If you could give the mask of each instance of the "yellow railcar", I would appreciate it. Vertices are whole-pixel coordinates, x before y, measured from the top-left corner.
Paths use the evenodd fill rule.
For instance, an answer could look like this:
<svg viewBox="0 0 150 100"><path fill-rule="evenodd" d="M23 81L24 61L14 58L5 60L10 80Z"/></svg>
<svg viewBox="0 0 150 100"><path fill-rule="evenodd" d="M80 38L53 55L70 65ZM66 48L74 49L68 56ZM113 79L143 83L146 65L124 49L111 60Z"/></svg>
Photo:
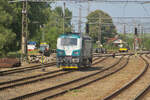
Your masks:
<svg viewBox="0 0 150 100"><path fill-rule="evenodd" d="M128 48L119 48L119 52L128 52Z"/></svg>

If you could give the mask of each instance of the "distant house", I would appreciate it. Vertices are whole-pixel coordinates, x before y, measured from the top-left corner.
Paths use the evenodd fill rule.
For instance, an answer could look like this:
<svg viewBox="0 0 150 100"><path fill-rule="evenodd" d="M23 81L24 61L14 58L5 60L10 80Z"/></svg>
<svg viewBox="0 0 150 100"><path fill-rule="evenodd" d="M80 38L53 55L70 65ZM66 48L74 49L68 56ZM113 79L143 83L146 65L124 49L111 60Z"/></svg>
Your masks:
<svg viewBox="0 0 150 100"><path fill-rule="evenodd" d="M107 44L112 43L119 38L110 38L107 40Z"/></svg>
<svg viewBox="0 0 150 100"><path fill-rule="evenodd" d="M126 45L126 42L120 39L118 39L116 40L112 43L119 47L122 47Z"/></svg>
<svg viewBox="0 0 150 100"><path fill-rule="evenodd" d="M121 39L116 39L118 40L113 41L113 44L118 44L127 43Z"/></svg>
<svg viewBox="0 0 150 100"><path fill-rule="evenodd" d="M109 38L107 42L107 44L113 44L118 47L122 47L123 45L123 44L127 43L121 39L117 38Z"/></svg>

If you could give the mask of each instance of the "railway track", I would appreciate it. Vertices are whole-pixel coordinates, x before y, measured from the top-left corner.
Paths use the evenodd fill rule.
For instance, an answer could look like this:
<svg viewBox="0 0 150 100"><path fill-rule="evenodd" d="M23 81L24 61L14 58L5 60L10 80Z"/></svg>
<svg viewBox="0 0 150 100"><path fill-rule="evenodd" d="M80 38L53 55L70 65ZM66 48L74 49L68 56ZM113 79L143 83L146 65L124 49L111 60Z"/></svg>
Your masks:
<svg viewBox="0 0 150 100"><path fill-rule="evenodd" d="M49 67L57 64L55 63L57 62L54 62L47 64L43 66L42 65L38 65L27 67L20 68L9 70L4 71L0 71L0 76L10 75L11 74L24 72L33 70L38 69L40 69L44 67Z"/></svg>
<svg viewBox="0 0 150 100"><path fill-rule="evenodd" d="M42 66L43 65L37 65L26 67L13 69L4 71L0 71L0 76L4 76L12 74L19 73L23 72L30 71L37 69L42 69L40 68L48 67L56 65L56 62L51 62L53 63L49 63ZM96 58L93 60L98 60L99 58L100 57Z"/></svg>
<svg viewBox="0 0 150 100"><path fill-rule="evenodd" d="M123 58L120 58L116 63L107 68L103 69L102 70L91 74L77 79L75 79L71 81L61 84L48 88L35 92L23 95L18 97L12 98L12 100L16 100L23 99L31 97L34 99L39 98L37 99L41 98L46 99L55 97L65 93L72 90L80 88L94 82L104 78L120 70L127 65L129 58L128 58L124 64L121 63L122 66L117 69L118 70L114 69L115 70L110 72L110 71L107 72L107 76L106 74L102 76L99 74L102 73L104 74L106 72L104 71L111 70L111 68L116 68L113 66L116 66L121 62ZM54 91L57 91L55 94ZM51 96L48 95L51 94ZM48 97L43 97L46 96ZM87 82L84 82L85 81ZM61 89L62 88L64 89Z"/></svg>
<svg viewBox="0 0 150 100"><path fill-rule="evenodd" d="M144 88L135 98L135 100L139 100L143 99L143 98L150 90L150 82L149 85ZM147 66L149 66L149 64L146 59L143 58L144 62L145 61ZM150 57L146 55L147 58L150 59ZM147 100L148 100L148 99L147 98Z"/></svg>
<svg viewBox="0 0 150 100"><path fill-rule="evenodd" d="M144 60L145 64L145 67L143 71L133 79L129 82L127 83L121 88L115 91L111 94L105 97L103 100L110 100L115 99L116 95L117 96L125 90L129 88L133 85L139 80L140 80L141 77L147 72L149 64L141 55L140 57ZM137 95L138 96L133 99L136 100L141 96L143 92L141 92L141 93ZM141 100L140 98L139 100ZM127 98L126 97L126 99L127 99Z"/></svg>
<svg viewBox="0 0 150 100"><path fill-rule="evenodd" d="M55 77L67 74L74 72L73 70L71 71L69 71L65 72L60 69L61 70L57 70L49 72L42 74L40 74L32 76L22 78L14 80L2 82L0 82L0 91L10 88L21 86L28 84L34 83L40 81L42 81L48 79L55 78ZM101 58L97 58L93 60L97 61L91 65L96 65L96 64L101 62L107 59L108 58L99 59Z"/></svg>
<svg viewBox="0 0 150 100"><path fill-rule="evenodd" d="M150 56L146 55L144 56L148 59L150 59Z"/></svg>
<svg viewBox="0 0 150 100"><path fill-rule="evenodd" d="M111 53L104 54L96 53L92 55L95 57L110 57L114 55ZM130 55L134 55L136 53L115 53L115 56L121 56ZM140 54L142 53L137 53Z"/></svg>

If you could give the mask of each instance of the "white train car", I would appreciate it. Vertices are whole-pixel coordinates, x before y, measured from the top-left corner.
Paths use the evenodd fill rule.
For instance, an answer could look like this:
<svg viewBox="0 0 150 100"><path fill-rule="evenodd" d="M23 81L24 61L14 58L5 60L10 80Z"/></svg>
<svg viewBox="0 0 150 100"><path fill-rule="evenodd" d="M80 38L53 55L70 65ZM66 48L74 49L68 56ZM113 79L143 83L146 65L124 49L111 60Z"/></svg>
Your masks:
<svg viewBox="0 0 150 100"><path fill-rule="evenodd" d="M67 34L63 34L58 37L57 42L57 66L61 68L66 69L84 67L91 66L92 62L92 41L91 37L84 35L82 35L78 33L69 33Z"/></svg>

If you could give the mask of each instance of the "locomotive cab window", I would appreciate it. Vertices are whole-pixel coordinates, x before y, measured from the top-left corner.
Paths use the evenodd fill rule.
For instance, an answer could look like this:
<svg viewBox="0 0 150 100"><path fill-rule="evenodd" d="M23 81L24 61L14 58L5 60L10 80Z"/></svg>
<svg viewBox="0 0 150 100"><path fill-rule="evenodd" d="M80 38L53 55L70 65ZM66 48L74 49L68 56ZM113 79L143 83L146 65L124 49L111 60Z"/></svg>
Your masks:
<svg viewBox="0 0 150 100"><path fill-rule="evenodd" d="M72 45L70 46L75 45L73 46L77 45L77 39L75 38L62 38L61 41L61 45L64 46L69 46Z"/></svg>

